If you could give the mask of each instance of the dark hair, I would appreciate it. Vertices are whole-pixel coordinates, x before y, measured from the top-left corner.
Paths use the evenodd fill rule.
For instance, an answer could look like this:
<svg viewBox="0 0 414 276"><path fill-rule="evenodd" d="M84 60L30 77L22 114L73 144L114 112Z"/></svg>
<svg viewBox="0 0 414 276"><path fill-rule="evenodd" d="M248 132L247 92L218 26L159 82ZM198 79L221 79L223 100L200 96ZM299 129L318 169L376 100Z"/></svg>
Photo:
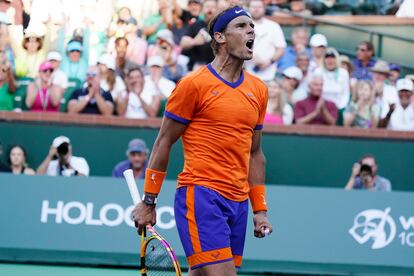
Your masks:
<svg viewBox="0 0 414 276"><path fill-rule="evenodd" d="M124 37L117 37L115 40L115 45L118 45L121 40L124 40L125 41L127 46L129 45L129 41Z"/></svg>
<svg viewBox="0 0 414 276"><path fill-rule="evenodd" d="M140 66L136 64L134 64L127 68L126 69L125 71L127 76L128 76L128 78L133 71L137 71L142 75L140 76L144 77L144 73L141 66Z"/></svg>
<svg viewBox="0 0 414 276"><path fill-rule="evenodd" d="M10 146L7 153L7 162L10 166L11 164L11 157L10 157L12 150L16 148L20 148L22 150L25 161L27 156L25 148L21 145L20 144L16 144L11 146Z"/></svg>
<svg viewBox="0 0 414 276"><path fill-rule="evenodd" d="M37 51L40 51L42 49L43 45L43 38L41 37L35 37L37 42L39 43L39 47L38 47ZM30 37L24 37L22 43L23 48L26 50L27 50L26 42L27 43L29 41Z"/></svg>
<svg viewBox="0 0 414 276"><path fill-rule="evenodd" d="M363 41L358 44L360 45L364 45L366 46L368 51L372 51L373 55L374 56L375 56L375 52L374 45L369 41Z"/></svg>
<svg viewBox="0 0 414 276"><path fill-rule="evenodd" d="M215 40L214 35L214 31L213 33L214 26L220 16L221 16L229 10L235 7L237 5L230 5L229 7L219 13L216 14L209 22L207 28L209 34L212 39L211 42L211 47L213 51L214 55L216 55L219 49L219 43ZM226 28L221 32L225 32Z"/></svg>

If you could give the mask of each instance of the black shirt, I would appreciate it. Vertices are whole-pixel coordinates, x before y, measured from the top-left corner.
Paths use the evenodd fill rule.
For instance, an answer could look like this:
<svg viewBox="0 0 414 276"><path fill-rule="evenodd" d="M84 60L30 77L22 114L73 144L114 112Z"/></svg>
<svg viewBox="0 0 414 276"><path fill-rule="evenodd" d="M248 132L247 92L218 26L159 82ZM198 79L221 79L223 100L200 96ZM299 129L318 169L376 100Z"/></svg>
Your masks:
<svg viewBox="0 0 414 276"><path fill-rule="evenodd" d="M85 114L101 114L96 102L96 99L92 98L85 107L80 113ZM83 89L79 89L75 90L71 96L69 101L73 99L78 100L79 100L85 97L89 94L88 88L81 88ZM102 88L101 90L101 94L105 101L110 101L108 102L114 103L111 93L103 90Z"/></svg>

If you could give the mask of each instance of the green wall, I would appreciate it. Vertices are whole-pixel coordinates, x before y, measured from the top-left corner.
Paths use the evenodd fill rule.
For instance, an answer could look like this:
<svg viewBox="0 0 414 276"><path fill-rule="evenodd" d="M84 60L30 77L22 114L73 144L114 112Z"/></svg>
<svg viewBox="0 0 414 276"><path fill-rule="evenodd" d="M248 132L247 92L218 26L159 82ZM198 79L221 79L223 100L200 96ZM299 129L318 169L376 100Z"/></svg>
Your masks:
<svg viewBox="0 0 414 276"><path fill-rule="evenodd" d="M378 161L380 174L390 179L395 190L414 190L414 176L410 169L414 163L414 141L403 140L325 137L297 135L284 135L269 133L265 133L263 139L263 147L267 160L267 182L291 185L306 186L335 187L343 187L347 182L353 163L359 159L363 154L370 153L375 155ZM6 152L8 145L17 143L22 145L27 149L29 158L28 163L33 167L37 167L47 154L53 138L60 135L67 135L72 141L75 156L85 156L91 168L91 175L102 176L110 176L112 169L116 163L124 159L128 141L135 137L143 138L151 148L159 129L147 128L133 128L37 124L10 122L0 122L0 140ZM183 162L181 141L173 147L168 172L168 178L173 179L181 171Z"/></svg>

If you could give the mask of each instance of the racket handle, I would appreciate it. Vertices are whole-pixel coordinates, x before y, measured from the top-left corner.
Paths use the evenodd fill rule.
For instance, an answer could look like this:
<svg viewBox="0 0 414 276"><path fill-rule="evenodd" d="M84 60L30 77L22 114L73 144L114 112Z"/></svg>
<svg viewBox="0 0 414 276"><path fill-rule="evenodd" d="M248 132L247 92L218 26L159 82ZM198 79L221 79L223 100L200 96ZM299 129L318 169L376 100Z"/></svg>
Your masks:
<svg viewBox="0 0 414 276"><path fill-rule="evenodd" d="M136 184L132 169L128 169L123 172L123 174L125 179L128 185L129 191L134 204L136 205L137 204L141 202L141 199L139 191Z"/></svg>

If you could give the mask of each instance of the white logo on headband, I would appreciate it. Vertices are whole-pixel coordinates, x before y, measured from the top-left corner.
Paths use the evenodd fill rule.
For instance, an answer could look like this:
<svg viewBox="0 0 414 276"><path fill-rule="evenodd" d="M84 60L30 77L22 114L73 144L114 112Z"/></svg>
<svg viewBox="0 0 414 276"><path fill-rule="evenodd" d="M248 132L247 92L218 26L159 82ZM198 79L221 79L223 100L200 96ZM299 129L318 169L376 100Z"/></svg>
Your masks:
<svg viewBox="0 0 414 276"><path fill-rule="evenodd" d="M238 14L244 11L242 10L238 10L234 12L237 14Z"/></svg>

